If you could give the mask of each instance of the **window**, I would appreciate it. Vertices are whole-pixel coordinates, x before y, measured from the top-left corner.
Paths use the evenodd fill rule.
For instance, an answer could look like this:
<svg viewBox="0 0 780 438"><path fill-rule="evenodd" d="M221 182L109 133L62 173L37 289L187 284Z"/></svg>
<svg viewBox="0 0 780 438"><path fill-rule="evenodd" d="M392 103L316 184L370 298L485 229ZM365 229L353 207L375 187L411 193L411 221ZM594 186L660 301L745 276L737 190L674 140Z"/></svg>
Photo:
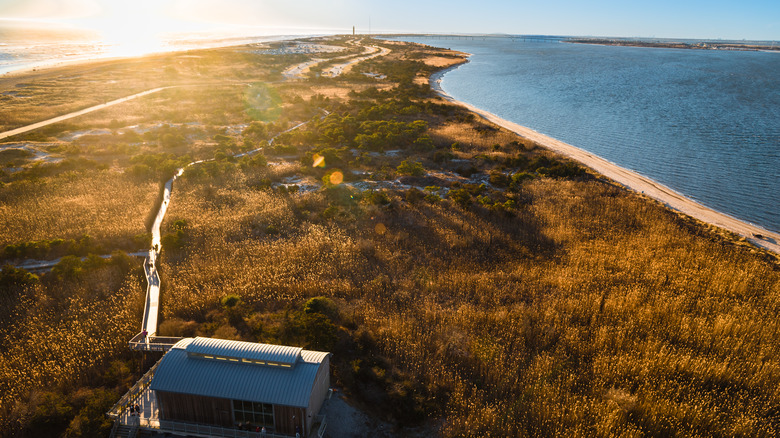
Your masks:
<svg viewBox="0 0 780 438"><path fill-rule="evenodd" d="M235 422L244 423L248 422L253 426L264 426L267 428L273 428L274 424L273 411L273 406L269 404L237 400L233 400L233 407Z"/></svg>

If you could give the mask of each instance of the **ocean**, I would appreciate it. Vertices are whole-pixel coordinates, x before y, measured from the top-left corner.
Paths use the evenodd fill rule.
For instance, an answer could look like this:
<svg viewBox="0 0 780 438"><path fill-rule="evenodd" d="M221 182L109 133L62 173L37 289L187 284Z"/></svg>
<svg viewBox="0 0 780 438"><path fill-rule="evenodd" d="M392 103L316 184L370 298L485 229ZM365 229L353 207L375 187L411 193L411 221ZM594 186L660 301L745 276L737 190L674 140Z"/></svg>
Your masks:
<svg viewBox="0 0 780 438"><path fill-rule="evenodd" d="M405 37L400 39L471 53L470 62L445 74L441 84L445 92L457 99L590 152L661 183L713 209L776 232L780 228L780 53L623 47L574 44L557 41L535 42L509 37Z"/></svg>
<svg viewBox="0 0 780 438"><path fill-rule="evenodd" d="M121 56L124 51L120 45L106 43L100 39L100 35L93 31L61 27L44 28L9 22L0 20L0 75L19 70L28 70L34 68L55 66L63 63L93 59ZM181 51L266 42L297 38L302 35L272 35L252 36L210 32L195 32L167 35L161 39L157 52Z"/></svg>

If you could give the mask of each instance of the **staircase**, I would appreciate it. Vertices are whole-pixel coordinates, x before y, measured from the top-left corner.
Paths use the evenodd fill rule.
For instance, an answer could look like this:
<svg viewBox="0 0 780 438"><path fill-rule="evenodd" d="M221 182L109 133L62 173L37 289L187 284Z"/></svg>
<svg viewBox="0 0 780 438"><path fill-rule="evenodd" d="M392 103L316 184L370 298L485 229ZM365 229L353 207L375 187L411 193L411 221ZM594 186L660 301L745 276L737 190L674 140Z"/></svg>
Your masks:
<svg viewBox="0 0 780 438"><path fill-rule="evenodd" d="M135 438L137 434L138 428L137 426L125 425L119 424L118 420L114 426L111 433L110 438Z"/></svg>

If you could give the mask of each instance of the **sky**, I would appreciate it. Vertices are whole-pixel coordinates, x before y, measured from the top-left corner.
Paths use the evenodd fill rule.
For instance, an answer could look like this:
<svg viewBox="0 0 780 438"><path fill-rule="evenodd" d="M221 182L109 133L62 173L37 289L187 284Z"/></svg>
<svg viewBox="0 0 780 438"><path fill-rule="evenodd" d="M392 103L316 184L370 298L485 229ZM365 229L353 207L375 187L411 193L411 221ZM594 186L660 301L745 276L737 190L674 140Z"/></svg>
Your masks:
<svg viewBox="0 0 780 438"><path fill-rule="evenodd" d="M656 0L650 1L618 0L470 0L294 0L0 0L0 20L34 20L50 25L59 23L95 29L117 40L164 31L198 31L219 29L239 33L276 34L299 33L350 33L354 25L361 34L371 32L545 34L552 35L754 40L780 40L780 0L743 0L739 2L716 0Z"/></svg>

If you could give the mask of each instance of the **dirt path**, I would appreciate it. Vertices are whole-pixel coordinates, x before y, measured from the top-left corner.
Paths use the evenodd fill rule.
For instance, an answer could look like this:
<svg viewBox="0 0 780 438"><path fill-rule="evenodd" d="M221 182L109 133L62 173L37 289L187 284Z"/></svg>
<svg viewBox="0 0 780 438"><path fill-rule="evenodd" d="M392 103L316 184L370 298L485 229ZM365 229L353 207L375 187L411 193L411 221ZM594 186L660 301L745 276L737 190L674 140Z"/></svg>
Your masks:
<svg viewBox="0 0 780 438"><path fill-rule="evenodd" d="M362 54L368 56L362 56L358 58L352 59L344 63L336 65L324 71L322 76L335 77L348 72L355 65L360 62L386 55L390 53L390 49L376 46L369 46L367 51Z"/></svg>
<svg viewBox="0 0 780 438"><path fill-rule="evenodd" d="M363 53L356 55L352 54L330 59L315 58L299 64L292 65L283 71L284 77L288 79L301 78L315 66L324 62L344 59L348 59L348 61L323 70L322 75L329 77L336 77L347 72L357 63L377 57L389 54L392 50L376 46L362 46L366 49Z"/></svg>
<svg viewBox="0 0 780 438"><path fill-rule="evenodd" d="M161 87L152 89L101 104L77 111L22 127L0 133L0 140L36 129L76 117L122 103L167 89L173 87Z"/></svg>
<svg viewBox="0 0 780 438"><path fill-rule="evenodd" d="M751 224L705 206L649 178L624 168L586 151L507 120L463 102L457 101L443 91L440 86L441 74L431 77L431 85L434 90L447 100L460 105L478 114L487 120L529 139L551 150L571 158L630 189L648 196L661 202L670 208L702 221L735 233L743 237L755 245L780 255L780 233L769 231L759 226Z"/></svg>
<svg viewBox="0 0 780 438"><path fill-rule="evenodd" d="M314 58L314 59L298 64L292 66L283 71L283 76L288 79L299 78L303 77L311 68L313 66L325 61L325 59L318 58Z"/></svg>

